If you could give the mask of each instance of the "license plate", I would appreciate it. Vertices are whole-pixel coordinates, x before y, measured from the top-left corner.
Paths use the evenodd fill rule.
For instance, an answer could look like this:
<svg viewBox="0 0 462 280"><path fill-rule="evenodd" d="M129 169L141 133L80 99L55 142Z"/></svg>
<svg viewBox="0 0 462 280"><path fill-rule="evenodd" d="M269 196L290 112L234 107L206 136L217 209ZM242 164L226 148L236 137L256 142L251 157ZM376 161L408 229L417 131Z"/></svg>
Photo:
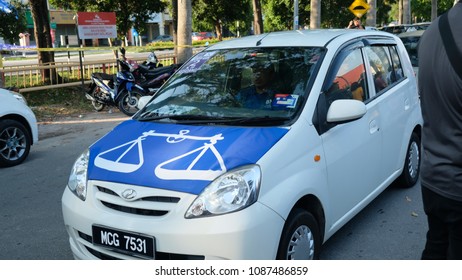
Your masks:
<svg viewBox="0 0 462 280"><path fill-rule="evenodd" d="M129 232L119 230L95 225L94 224L92 228L93 242L94 245L103 246L114 250L124 254L150 259L154 259L154 238L150 236Z"/></svg>

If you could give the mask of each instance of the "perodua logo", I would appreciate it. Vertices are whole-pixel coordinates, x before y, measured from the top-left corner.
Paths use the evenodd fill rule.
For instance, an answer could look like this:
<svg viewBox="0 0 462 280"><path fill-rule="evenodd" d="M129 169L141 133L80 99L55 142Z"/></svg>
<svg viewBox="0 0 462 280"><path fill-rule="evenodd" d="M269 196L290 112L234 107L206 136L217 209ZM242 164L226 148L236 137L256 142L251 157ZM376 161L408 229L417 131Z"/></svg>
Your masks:
<svg viewBox="0 0 462 280"><path fill-rule="evenodd" d="M126 200L134 200L132 199L136 198L137 194L135 190L131 189L127 189L123 191L121 195L122 195L122 197Z"/></svg>

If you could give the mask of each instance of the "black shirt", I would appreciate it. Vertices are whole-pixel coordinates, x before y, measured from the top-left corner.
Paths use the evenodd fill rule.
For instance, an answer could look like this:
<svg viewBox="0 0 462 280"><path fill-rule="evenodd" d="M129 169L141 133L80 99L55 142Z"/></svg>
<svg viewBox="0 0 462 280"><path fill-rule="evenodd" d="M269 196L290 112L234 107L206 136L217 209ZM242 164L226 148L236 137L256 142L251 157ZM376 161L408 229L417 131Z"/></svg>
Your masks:
<svg viewBox="0 0 462 280"><path fill-rule="evenodd" d="M445 50L438 27L439 23L437 18L425 32L419 42L419 62L418 85L421 96L421 102L424 125L422 132L422 158L421 181L422 185L443 196L455 200L462 201L462 81L452 67ZM449 12L448 17L450 27L458 49L462 52L462 26L459 22L462 18L462 3L458 2ZM458 62L462 63L462 57Z"/></svg>

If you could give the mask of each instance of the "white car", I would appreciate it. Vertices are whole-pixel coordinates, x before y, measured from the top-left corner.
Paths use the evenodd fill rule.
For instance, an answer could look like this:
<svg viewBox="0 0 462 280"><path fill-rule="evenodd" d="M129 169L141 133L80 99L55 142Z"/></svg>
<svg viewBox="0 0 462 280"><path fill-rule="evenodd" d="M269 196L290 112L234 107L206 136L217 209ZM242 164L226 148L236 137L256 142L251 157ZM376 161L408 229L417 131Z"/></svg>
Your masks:
<svg viewBox="0 0 462 280"><path fill-rule="evenodd" d="M36 118L32 110L28 107L25 99L21 94L4 89L0 89L0 167L9 167L17 165L23 162L27 157L30 151L31 146L38 141L38 130Z"/></svg>
<svg viewBox="0 0 462 280"><path fill-rule="evenodd" d="M323 243L397 179L401 187L411 187L418 181L420 158L420 135L422 119L415 77L406 51L400 39L391 34L373 31L339 30L311 30L278 32L225 41L209 47L186 62L159 90L154 97L142 97L142 108L133 118L122 123L95 143L76 160L62 198L63 217L73 255L78 259L318 259ZM273 74L272 84L263 88L256 86L258 73L263 67ZM245 95L254 89L263 93Z"/></svg>

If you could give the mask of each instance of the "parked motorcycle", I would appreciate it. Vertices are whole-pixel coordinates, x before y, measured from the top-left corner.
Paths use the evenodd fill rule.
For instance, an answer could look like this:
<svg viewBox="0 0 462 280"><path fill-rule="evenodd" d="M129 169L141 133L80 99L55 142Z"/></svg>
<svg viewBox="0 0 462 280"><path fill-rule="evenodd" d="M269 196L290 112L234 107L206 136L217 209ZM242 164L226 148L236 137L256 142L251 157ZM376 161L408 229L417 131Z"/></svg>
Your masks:
<svg viewBox="0 0 462 280"><path fill-rule="evenodd" d="M116 75L111 75L103 73L92 73L91 78L92 82L86 94L86 98L90 100L95 110L100 111L106 106L114 106L118 107L120 111L129 116L134 115L138 110L138 101L140 97L147 94L143 92L133 88L135 81L135 77L131 72L129 63L125 60L119 58L118 62L121 69Z"/></svg>
<svg viewBox="0 0 462 280"><path fill-rule="evenodd" d="M153 95L177 69L181 66L176 64L164 67L158 60L154 52L151 53L146 61L141 64L125 59L125 49L121 49L122 58L118 60L120 70L116 75L112 75L103 73L93 73L91 77L92 81L89 91L87 93L87 99L91 100L93 106L96 111L101 111L107 105L116 105L124 113L130 116L134 114L138 109L137 105L139 97L146 95ZM123 82L124 77L130 74L133 76L132 80L129 85ZM120 82L130 86L130 90L125 90L120 87ZM123 90L124 94L120 94Z"/></svg>

